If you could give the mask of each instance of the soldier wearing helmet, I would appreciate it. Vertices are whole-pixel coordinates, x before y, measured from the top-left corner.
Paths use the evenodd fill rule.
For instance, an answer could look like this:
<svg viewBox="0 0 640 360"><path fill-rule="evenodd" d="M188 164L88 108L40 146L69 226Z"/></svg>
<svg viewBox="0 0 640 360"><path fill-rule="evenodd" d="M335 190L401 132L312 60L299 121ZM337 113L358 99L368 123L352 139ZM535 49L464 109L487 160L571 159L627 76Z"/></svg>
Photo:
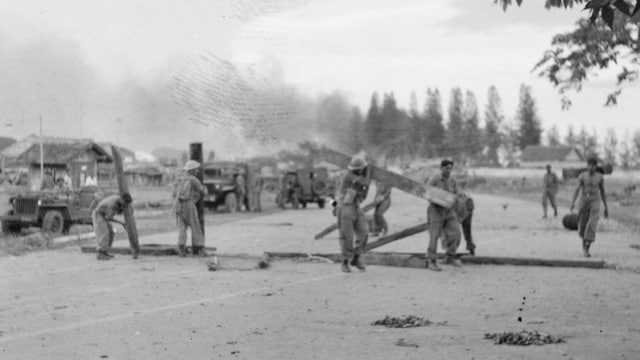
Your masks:
<svg viewBox="0 0 640 360"><path fill-rule="evenodd" d="M196 204L202 196L206 195L207 191L206 188L195 175L197 170L200 168L200 163L194 160L190 160L185 163L184 170L187 174L178 182L173 195L175 199L175 210L179 232L178 233L178 248L179 256L183 257L186 256L186 232L187 228L191 228L193 255L207 256L204 247L204 236L198 216Z"/></svg>
<svg viewBox="0 0 640 360"><path fill-rule="evenodd" d="M360 256L367 241L368 237L368 229L364 214L359 205L366 197L369 185L367 179L364 177L367 165L364 159L354 157L351 161L347 168L348 170L343 176L340 183L337 200L337 214L339 230L340 233L339 238L343 259L341 267L343 272L350 272L349 264L361 270L366 270L360 260Z"/></svg>

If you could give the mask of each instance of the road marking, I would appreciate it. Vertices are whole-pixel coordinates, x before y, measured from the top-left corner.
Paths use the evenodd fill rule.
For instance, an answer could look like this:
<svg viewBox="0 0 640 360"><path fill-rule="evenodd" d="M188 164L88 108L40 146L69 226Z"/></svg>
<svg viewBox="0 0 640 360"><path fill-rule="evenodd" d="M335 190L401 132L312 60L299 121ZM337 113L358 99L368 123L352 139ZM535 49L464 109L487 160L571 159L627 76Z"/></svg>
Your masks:
<svg viewBox="0 0 640 360"><path fill-rule="evenodd" d="M144 310L103 317L98 319L88 320L27 333L0 338L0 344L37 336L48 335L64 331L78 329L95 325L133 318L139 316L148 315L170 310L180 309L198 305L205 303L210 303L243 295L255 293L275 288L285 288L330 279L344 275L342 272L333 274L300 280L288 283L278 284L235 292L213 297L190 301L179 304L175 304Z"/></svg>

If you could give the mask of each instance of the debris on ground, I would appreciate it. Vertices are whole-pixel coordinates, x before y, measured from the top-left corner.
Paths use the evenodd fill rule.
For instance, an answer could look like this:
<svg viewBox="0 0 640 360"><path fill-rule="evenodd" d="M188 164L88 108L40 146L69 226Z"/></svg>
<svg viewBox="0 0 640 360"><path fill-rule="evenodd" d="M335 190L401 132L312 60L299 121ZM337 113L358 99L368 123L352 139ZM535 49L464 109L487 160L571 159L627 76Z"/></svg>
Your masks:
<svg viewBox="0 0 640 360"><path fill-rule="evenodd" d="M412 347L417 348L419 347L418 344L412 342L408 342L406 339L402 338L398 340L394 343L397 346Z"/></svg>
<svg viewBox="0 0 640 360"><path fill-rule="evenodd" d="M557 344L566 342L561 337L557 337L549 334L541 333L537 331L527 331L523 330L519 332L489 333L485 333L484 338L489 340L493 340L496 345L502 344L511 345L519 345L523 346L534 345Z"/></svg>
<svg viewBox="0 0 640 360"><path fill-rule="evenodd" d="M407 328L433 325L445 325L447 322L440 323L436 323L424 318L412 315L404 315L400 317L393 317L387 316L383 319L374 321L371 325L381 325L390 328Z"/></svg>

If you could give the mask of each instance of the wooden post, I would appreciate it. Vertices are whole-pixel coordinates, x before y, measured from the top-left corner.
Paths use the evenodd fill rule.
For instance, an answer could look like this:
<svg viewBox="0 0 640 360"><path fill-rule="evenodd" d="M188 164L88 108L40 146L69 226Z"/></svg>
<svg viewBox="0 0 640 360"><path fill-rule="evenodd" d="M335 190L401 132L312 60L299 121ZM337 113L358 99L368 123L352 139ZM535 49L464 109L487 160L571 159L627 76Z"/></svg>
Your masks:
<svg viewBox="0 0 640 360"><path fill-rule="evenodd" d="M140 249L136 224L133 212L132 204L124 208L123 214L125 222L125 226L132 251L133 258L137 259ZM122 196L126 193L129 193L128 185L124 175L122 159L117 147L113 145L111 146L116 178L120 196Z"/></svg>
<svg viewBox="0 0 640 360"><path fill-rule="evenodd" d="M203 158L202 143L191 143L189 147L189 159L197 161L200 165L200 167L195 175L202 184L203 182ZM204 199L202 196L196 204L198 215L199 220L203 234L205 230L204 225Z"/></svg>

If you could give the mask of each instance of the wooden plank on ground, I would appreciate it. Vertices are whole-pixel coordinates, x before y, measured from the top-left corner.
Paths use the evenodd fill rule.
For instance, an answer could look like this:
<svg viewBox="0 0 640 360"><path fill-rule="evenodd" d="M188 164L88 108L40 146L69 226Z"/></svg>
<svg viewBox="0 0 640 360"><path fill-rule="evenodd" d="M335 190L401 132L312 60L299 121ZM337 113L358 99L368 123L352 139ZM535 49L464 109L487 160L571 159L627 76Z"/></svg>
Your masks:
<svg viewBox="0 0 640 360"><path fill-rule="evenodd" d="M395 233L387 235L378 239L378 240L367 244L364 249L364 253L374 249L387 244L425 231L428 229L428 223L423 223L418 225L411 227Z"/></svg>
<svg viewBox="0 0 640 360"><path fill-rule="evenodd" d="M139 254L145 255L160 256L165 256L178 255L178 248L174 245L152 244L143 244L139 250ZM109 251L115 254L133 254L132 249L127 247L111 247ZM96 253L96 246L82 246L80 250L84 253ZM208 247L205 248L207 252L212 253L216 251L216 247ZM192 253L192 249L187 245L187 250Z"/></svg>
<svg viewBox="0 0 640 360"><path fill-rule="evenodd" d="M467 254L458 254L462 263L469 264L498 265L531 266L562 267L601 269L605 268L605 262L600 260L575 260L553 259L507 257L475 256L471 256ZM365 265L376 265L421 268L426 268L426 253L377 252L369 252L362 255L362 259ZM265 252L265 254L271 257L290 258L306 258L313 256L327 258L337 262L341 260L341 254L335 254L283 252ZM444 258L446 254L438 254L438 258Z"/></svg>
<svg viewBox="0 0 640 360"><path fill-rule="evenodd" d="M129 206L125 207L123 214L125 222L125 226L132 251L133 258L136 259L140 251L140 246L138 240L138 234L135 219L133 213L133 203ZM114 165L119 192L121 196L129 192L128 185L124 173L122 159L119 151L116 146L112 145L111 147L112 151L112 156L114 161Z"/></svg>
<svg viewBox="0 0 640 360"><path fill-rule="evenodd" d="M455 204L456 198L454 194L438 188L430 186L373 165L369 165L371 179L381 182L418 197L429 201L447 208L451 208ZM351 162L351 156L345 154L328 148L324 148L315 153L316 156L336 165L340 167L344 168Z"/></svg>
<svg viewBox="0 0 640 360"><path fill-rule="evenodd" d="M314 239L317 240L322 238L332 232L338 229L338 225L339 224L335 223L334 224L326 228L319 233L314 236ZM364 213L365 213L376 207L375 203L370 203L361 208Z"/></svg>

